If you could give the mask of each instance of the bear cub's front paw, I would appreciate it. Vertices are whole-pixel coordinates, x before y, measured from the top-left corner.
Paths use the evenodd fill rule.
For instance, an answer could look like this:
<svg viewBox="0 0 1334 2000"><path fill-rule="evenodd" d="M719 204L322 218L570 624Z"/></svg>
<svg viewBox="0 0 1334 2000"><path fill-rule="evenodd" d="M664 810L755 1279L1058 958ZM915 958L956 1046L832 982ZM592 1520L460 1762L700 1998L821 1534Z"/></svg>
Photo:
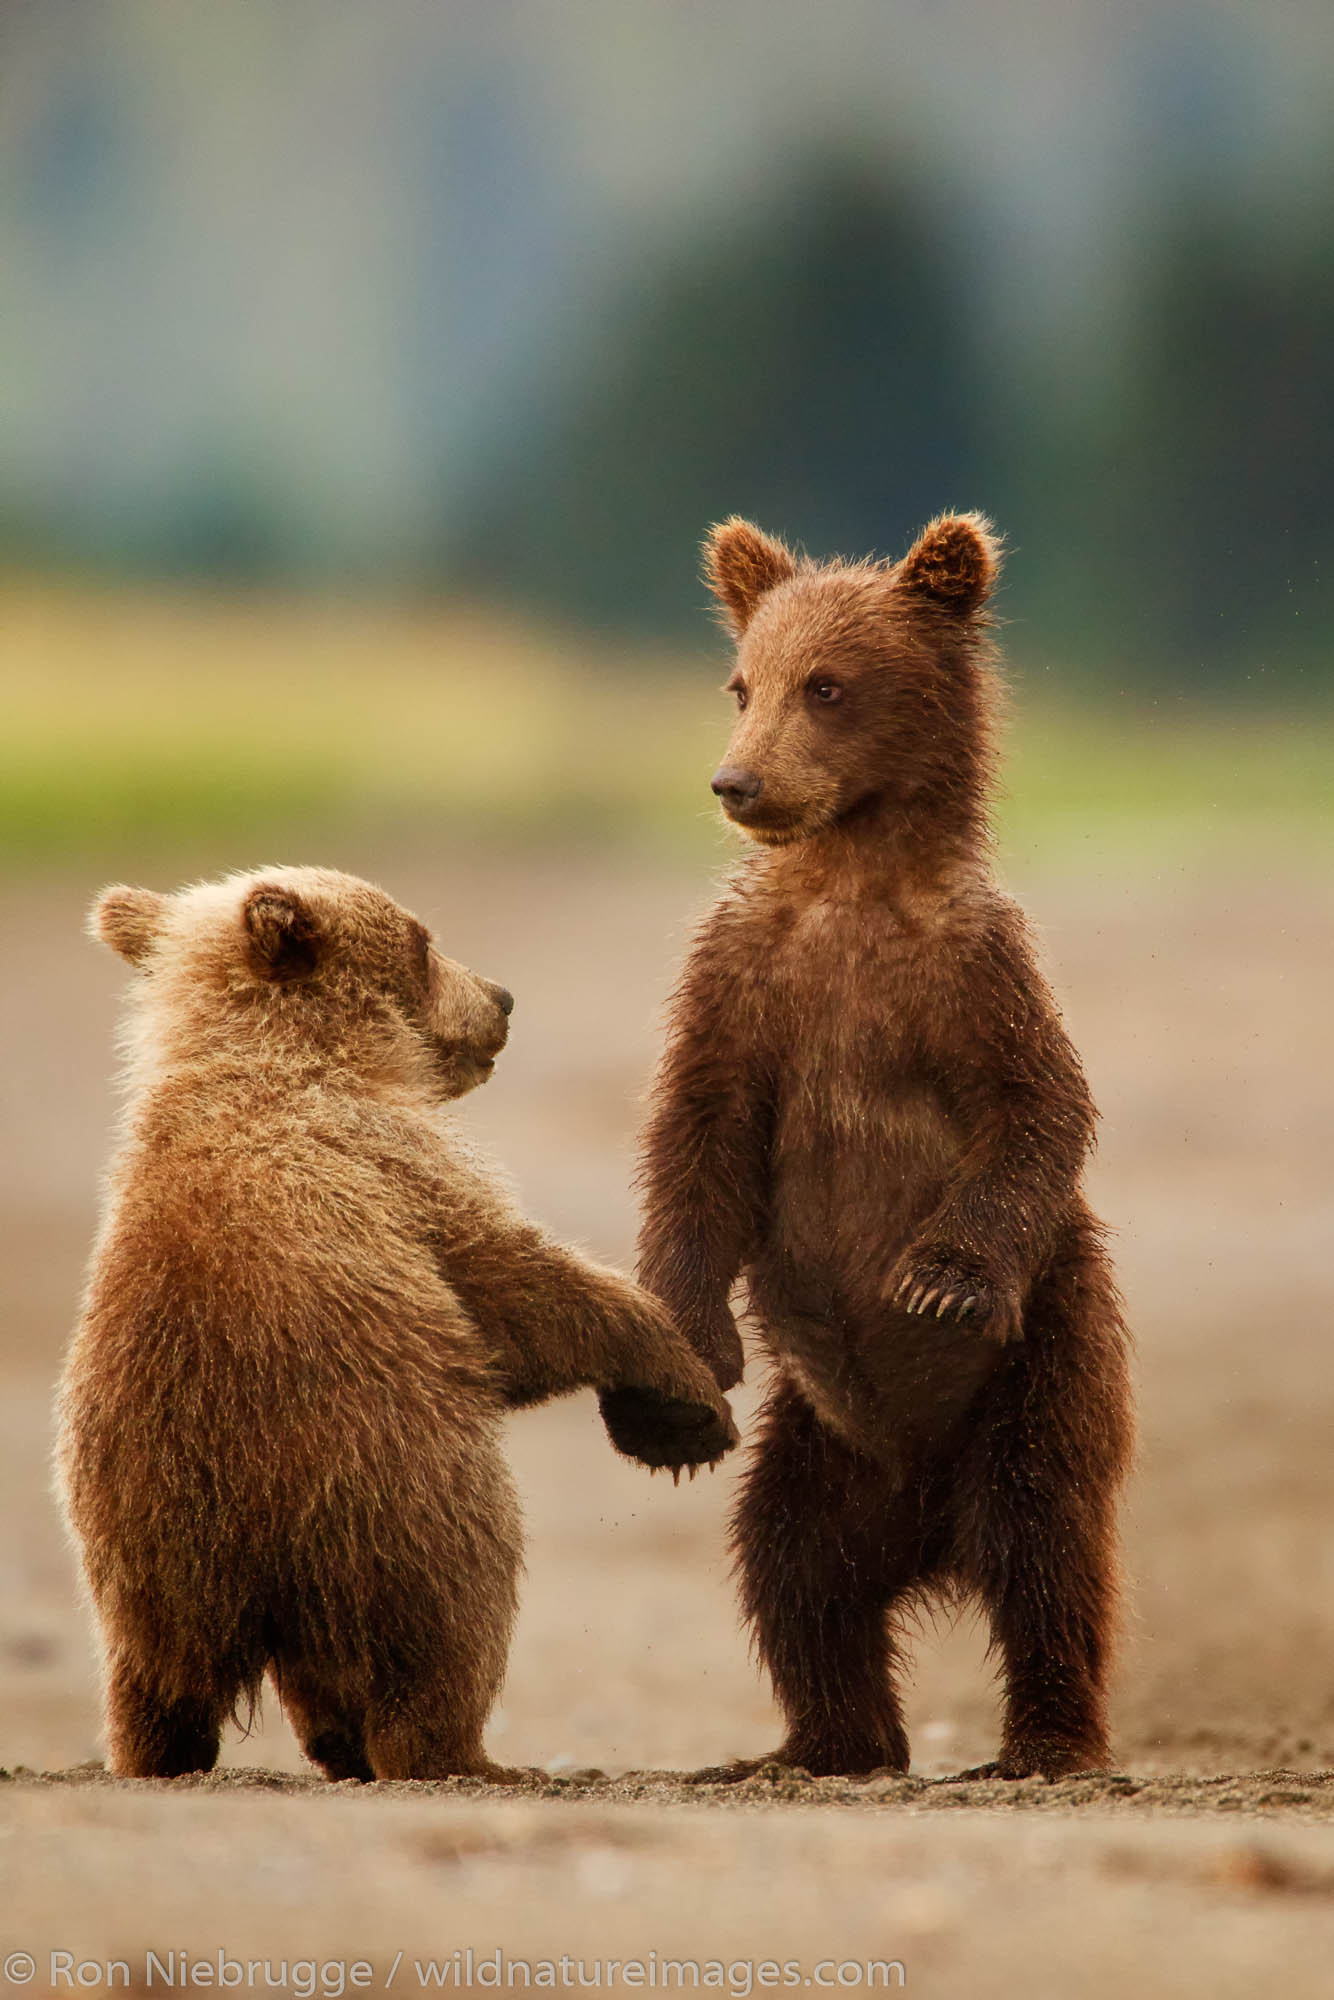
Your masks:
<svg viewBox="0 0 1334 2000"><path fill-rule="evenodd" d="M706 1324L685 1315L680 1322L687 1334L693 1351L713 1373L721 1390L725 1392L736 1386L742 1377L745 1364L744 1349L731 1312L725 1307Z"/></svg>
<svg viewBox="0 0 1334 2000"><path fill-rule="evenodd" d="M738 1442L738 1434L726 1402L718 1408L664 1395L642 1386L624 1386L600 1391L599 1404L609 1437L618 1452L653 1469L668 1468L674 1471L715 1463Z"/></svg>
<svg viewBox="0 0 1334 2000"><path fill-rule="evenodd" d="M1022 1305L1017 1291L994 1280L973 1257L947 1248L936 1251L909 1252L894 1269L884 1287L883 1298L909 1314L956 1321L974 1328L981 1334L1002 1343L1023 1338Z"/></svg>

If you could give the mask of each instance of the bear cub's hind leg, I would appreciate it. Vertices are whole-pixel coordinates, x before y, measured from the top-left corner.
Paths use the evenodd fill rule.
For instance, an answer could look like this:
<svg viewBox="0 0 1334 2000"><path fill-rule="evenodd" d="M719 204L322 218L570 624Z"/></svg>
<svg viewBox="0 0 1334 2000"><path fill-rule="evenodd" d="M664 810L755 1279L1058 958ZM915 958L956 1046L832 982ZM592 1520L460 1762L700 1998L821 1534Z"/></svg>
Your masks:
<svg viewBox="0 0 1334 2000"><path fill-rule="evenodd" d="M957 1475L967 1530L959 1553L961 1574L985 1604L1004 1671L1005 1705L1000 1758L965 1777L1053 1778L1110 1768L1106 1680L1119 1589L1114 1504L1131 1452L1124 1332L1111 1273L1090 1228L1073 1228L1035 1290L1026 1317L1026 1336Z"/></svg>
<svg viewBox="0 0 1334 2000"><path fill-rule="evenodd" d="M353 1780L370 1783L375 1776L366 1748L364 1707L324 1686L315 1671L299 1663L284 1662L275 1668L274 1677L284 1712L307 1758L321 1768L332 1783Z"/></svg>
<svg viewBox="0 0 1334 2000"><path fill-rule="evenodd" d="M816 1775L863 1775L879 1769L907 1771L909 1747L893 1673L895 1659L890 1620L894 1604L923 1581L930 1555L916 1517L883 1468L856 1452L826 1428L795 1389L782 1382L768 1403L733 1525L743 1604L787 1723L787 1736L775 1757L698 1775L711 1779L744 1777L767 1760L805 1769Z"/></svg>
<svg viewBox="0 0 1334 2000"><path fill-rule="evenodd" d="M232 1702L219 1696L179 1696L163 1693L126 1655L118 1654L109 1662L106 1725L108 1751L107 1766L114 1776L142 1778L170 1778L212 1770L218 1757L223 1717Z"/></svg>
<svg viewBox="0 0 1334 2000"><path fill-rule="evenodd" d="M455 1666L394 1689L392 1694L372 1703L367 1720L366 1746L374 1777L383 1780L439 1780L455 1777L479 1777L495 1783L516 1782L521 1775L491 1763L483 1746L483 1728L495 1696L494 1686L469 1690Z"/></svg>

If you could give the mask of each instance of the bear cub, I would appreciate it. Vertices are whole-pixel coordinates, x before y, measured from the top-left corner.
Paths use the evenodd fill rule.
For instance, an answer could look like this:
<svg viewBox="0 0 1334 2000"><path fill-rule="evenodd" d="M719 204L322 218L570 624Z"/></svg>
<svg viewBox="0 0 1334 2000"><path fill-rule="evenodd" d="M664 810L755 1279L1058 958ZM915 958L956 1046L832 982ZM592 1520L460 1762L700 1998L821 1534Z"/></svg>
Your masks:
<svg viewBox="0 0 1334 2000"><path fill-rule="evenodd" d="M980 516L941 516L899 562L810 562L738 518L712 531L707 576L734 632L736 727L712 789L754 848L700 928L676 993L642 1152L643 1222L638 1270L727 1388L741 1377L743 1357L728 1298L738 1278L773 1370L732 1529L743 1603L787 1723L780 1759L818 1774L907 1769L909 1751L896 1683L903 1619L926 1596L981 1600L1005 1674L1000 1759L974 1775L1053 1776L1107 1765L1106 1673L1117 1591L1116 1505L1132 1445L1126 1333L1101 1231L1080 1188L1096 1112L1019 911L991 879L988 819L998 687L984 609L998 569L998 541Z"/></svg>
<svg viewBox="0 0 1334 2000"><path fill-rule="evenodd" d="M113 887L96 904L95 931L138 970L126 1042L128 1107L80 1321L66 1365L59 1407L58 1480L104 1643L109 1768L122 1776L167 1777L213 1767L224 1717L256 1699L267 1670L307 1755L333 1779L501 1776L483 1752L483 1727L505 1673L521 1555L519 1511L500 1445L504 1410L593 1384L615 1443L651 1466L714 1462L736 1439L725 1399L655 1298L546 1238L440 1116L440 1106L486 1080L508 1035L509 993L441 955L425 927L374 886L329 870L280 868L167 895Z"/></svg>

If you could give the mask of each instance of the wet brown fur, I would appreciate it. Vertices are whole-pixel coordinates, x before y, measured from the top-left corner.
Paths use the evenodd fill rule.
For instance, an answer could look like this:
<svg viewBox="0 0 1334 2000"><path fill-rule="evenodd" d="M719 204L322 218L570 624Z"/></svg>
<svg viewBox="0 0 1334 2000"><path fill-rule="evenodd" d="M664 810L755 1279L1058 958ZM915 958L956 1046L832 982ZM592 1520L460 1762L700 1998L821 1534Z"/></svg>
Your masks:
<svg viewBox="0 0 1334 2000"><path fill-rule="evenodd" d="M1080 1188L1096 1112L1019 910L992 881L987 817L999 690L984 609L1000 558L989 524L973 515L933 521L901 563L810 563L738 519L712 531L705 568L736 637L737 724L714 788L756 845L702 925L677 989L642 1152L641 1281L661 1297L727 1388L744 1362L728 1298L737 1279L775 1370L733 1525L743 1604L788 1722L781 1758L820 1774L906 1768L910 1756L896 1686L902 1614L925 1595L975 1595L986 1608L1006 1681L999 1773L1056 1775L1107 1764L1106 1674L1117 1596L1116 1502L1132 1448L1126 1336L1102 1233Z"/></svg>
<svg viewBox="0 0 1334 2000"><path fill-rule="evenodd" d="M66 1366L60 1404L59 1481L104 1642L109 1764L118 1775L166 1777L213 1766L225 1716L255 1700L267 1669L306 1753L333 1778L428 1778L495 1771L483 1752L482 1729L503 1678L516 1601L521 1525L500 1439L502 1411L591 1383L603 1390L615 1439L652 1465L716 1458L735 1437L721 1393L653 1298L545 1237L440 1116L441 1104L484 1081L507 1037L508 994L440 954L423 927L377 888L330 871L287 868L200 886L172 897L115 888L99 899L93 925L139 972L126 1039L128 1108L81 1320Z"/></svg>

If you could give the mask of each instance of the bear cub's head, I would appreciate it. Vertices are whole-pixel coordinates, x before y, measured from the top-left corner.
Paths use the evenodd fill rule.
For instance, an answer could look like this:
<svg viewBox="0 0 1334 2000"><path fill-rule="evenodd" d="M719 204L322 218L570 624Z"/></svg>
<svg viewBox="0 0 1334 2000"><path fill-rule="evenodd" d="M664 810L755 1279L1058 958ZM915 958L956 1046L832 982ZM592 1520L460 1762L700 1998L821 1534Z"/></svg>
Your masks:
<svg viewBox="0 0 1334 2000"><path fill-rule="evenodd" d="M440 1101L460 1096L485 1081L507 1039L513 999L505 989L442 955L426 927L376 886L336 871L313 868L272 868L191 887L171 896L119 885L105 889L94 904L89 928L140 973L138 1045L150 1057L185 1060L240 1051L254 1059L331 1061L349 1072L392 1077Z"/></svg>
<svg viewBox="0 0 1334 2000"><path fill-rule="evenodd" d="M737 724L712 787L729 819L757 841L778 846L821 832L876 802L968 815L985 790L989 754L988 717L997 684L987 665L986 604L1000 568L1000 541L983 516L950 514L931 523L900 562L814 563L739 517L713 528L705 544L705 573L736 640L736 664L727 688L737 701Z"/></svg>

